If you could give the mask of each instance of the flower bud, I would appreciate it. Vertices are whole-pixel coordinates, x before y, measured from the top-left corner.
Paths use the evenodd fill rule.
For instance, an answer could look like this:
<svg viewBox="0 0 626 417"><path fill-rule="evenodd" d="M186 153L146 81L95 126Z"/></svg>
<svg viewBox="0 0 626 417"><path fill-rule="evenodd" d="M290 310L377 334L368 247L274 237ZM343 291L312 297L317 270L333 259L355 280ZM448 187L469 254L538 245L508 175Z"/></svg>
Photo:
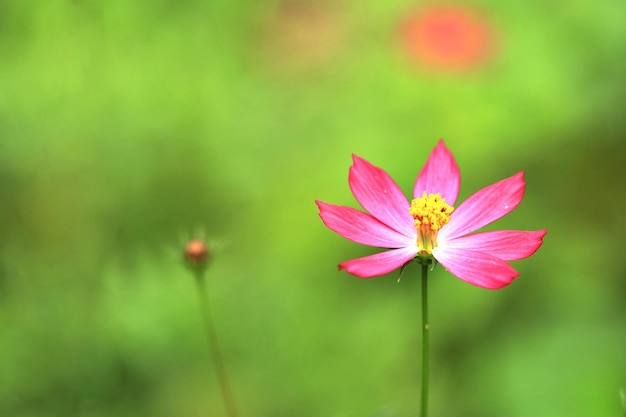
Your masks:
<svg viewBox="0 0 626 417"><path fill-rule="evenodd" d="M203 271L207 267L209 260L209 250L207 244L203 240L195 239L188 242L185 248L184 255L185 260L189 267L197 271Z"/></svg>

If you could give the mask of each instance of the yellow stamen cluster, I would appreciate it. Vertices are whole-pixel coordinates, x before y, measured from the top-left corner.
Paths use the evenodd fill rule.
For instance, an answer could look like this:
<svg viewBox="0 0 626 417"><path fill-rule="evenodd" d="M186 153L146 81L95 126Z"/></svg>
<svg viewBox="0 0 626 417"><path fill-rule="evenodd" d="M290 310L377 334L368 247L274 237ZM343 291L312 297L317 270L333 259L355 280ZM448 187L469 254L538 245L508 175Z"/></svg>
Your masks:
<svg viewBox="0 0 626 417"><path fill-rule="evenodd" d="M446 203L439 193L427 195L425 191L421 197L413 199L409 209L410 213L414 219L414 223L418 234L418 239L417 243L421 252L430 254L437 245L437 236L438 232L443 226L449 222L451 214L455 209Z"/></svg>

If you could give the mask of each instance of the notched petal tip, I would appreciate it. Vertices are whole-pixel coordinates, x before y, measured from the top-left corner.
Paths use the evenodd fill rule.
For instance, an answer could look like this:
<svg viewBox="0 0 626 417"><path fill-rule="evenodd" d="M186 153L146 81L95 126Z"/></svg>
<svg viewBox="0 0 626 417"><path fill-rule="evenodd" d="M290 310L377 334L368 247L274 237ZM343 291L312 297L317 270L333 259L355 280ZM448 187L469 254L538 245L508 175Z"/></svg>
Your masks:
<svg viewBox="0 0 626 417"><path fill-rule="evenodd" d="M511 179L516 180L519 182L521 187L525 187L526 184L525 179L525 171L522 170L510 177Z"/></svg>
<svg viewBox="0 0 626 417"><path fill-rule="evenodd" d="M354 166L362 164L369 164L369 162L365 159L353 153L351 155L353 163L350 168L351 168Z"/></svg>
<svg viewBox="0 0 626 417"><path fill-rule="evenodd" d="M504 280L500 281L492 281L485 285L481 285L475 284L473 285L489 290L498 290L507 287L513 283L520 275L517 271L515 273L505 278Z"/></svg>
<svg viewBox="0 0 626 417"><path fill-rule="evenodd" d="M528 252L526 255L516 259L510 259L513 260L517 260L526 258L534 255L543 244L544 243L543 239L547 233L547 229L542 229L542 230L531 232L527 232L530 237L528 242L526 243L529 248Z"/></svg>
<svg viewBox="0 0 626 417"><path fill-rule="evenodd" d="M324 208L330 204L328 203L326 203L320 200L315 200L315 204L317 205L318 209L318 214L321 219L324 220L323 213Z"/></svg>

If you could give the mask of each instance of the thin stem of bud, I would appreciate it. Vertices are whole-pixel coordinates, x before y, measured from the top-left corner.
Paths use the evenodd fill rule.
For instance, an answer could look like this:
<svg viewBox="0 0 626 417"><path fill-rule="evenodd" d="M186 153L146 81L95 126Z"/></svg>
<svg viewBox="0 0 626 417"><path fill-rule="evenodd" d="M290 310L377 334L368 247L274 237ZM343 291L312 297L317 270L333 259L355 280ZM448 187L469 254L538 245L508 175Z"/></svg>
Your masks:
<svg viewBox="0 0 626 417"><path fill-rule="evenodd" d="M196 278L200 307L208 337L211 354L217 374L221 390L224 403L228 416L233 417L238 417L236 403L230 386L229 381L212 317L203 271L196 269Z"/></svg>

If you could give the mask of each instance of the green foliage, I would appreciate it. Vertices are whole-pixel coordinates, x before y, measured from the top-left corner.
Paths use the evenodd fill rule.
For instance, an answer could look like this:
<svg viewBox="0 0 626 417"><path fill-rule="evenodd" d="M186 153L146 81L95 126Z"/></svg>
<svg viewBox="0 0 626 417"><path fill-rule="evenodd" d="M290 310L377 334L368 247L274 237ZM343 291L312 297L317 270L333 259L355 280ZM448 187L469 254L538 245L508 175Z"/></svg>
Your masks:
<svg viewBox="0 0 626 417"><path fill-rule="evenodd" d="M0 337L0 415L15 417L224 415L219 389L207 352L192 275L180 265L185 241L199 227L222 245L207 273L210 300L242 416L329 417L415 416L419 401L419 270L410 265L398 284L396 275L364 281L336 271L337 262L372 253L333 234L320 223L313 200L353 205L346 178L353 152L388 170L407 194L433 145L442 136L459 161L463 178L461 198L504 177L525 169L527 186L525 202L496 228L549 229L542 249L530 259L515 263L522 277L505 290L491 292L469 286L439 268L431 273L431 411L433 415L534 416L620 415L619 389L626 384L624 285L624 137L626 7L617 0L592 5L576 0L562 4L482 1L501 37L497 55L485 67L469 72L428 72L406 59L397 38L397 25L412 2L312 2L190 1L56 0L33 2L0 1Z"/></svg>

